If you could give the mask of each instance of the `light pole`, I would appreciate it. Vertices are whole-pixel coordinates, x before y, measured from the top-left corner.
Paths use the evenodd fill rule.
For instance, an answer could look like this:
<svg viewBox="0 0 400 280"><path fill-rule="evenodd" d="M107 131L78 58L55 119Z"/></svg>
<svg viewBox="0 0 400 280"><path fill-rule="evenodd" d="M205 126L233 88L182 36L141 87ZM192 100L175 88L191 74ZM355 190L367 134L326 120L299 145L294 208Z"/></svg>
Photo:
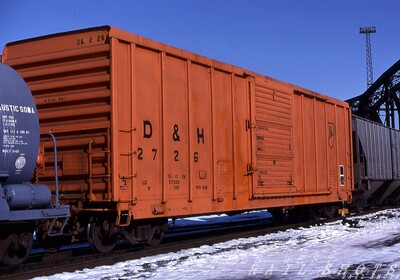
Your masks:
<svg viewBox="0 0 400 280"><path fill-rule="evenodd" d="M368 26L370 27L361 27L359 31L360 34L365 34L366 36L366 60L367 80L367 88L372 85L373 81L373 77L372 58L371 43L370 38L370 34L372 33L376 33L376 27L372 26Z"/></svg>

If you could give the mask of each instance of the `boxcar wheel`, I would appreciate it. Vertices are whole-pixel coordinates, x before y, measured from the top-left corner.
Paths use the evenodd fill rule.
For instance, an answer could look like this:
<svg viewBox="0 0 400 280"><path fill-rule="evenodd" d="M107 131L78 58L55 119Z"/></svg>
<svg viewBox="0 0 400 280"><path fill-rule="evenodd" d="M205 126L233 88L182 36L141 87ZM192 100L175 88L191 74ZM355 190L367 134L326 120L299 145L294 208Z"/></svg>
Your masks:
<svg viewBox="0 0 400 280"><path fill-rule="evenodd" d="M322 214L324 218L329 219L333 218L337 212L337 207L333 205L327 205L322 208Z"/></svg>
<svg viewBox="0 0 400 280"><path fill-rule="evenodd" d="M17 266L21 264L26 260L30 253L33 245L33 234L30 232L23 232L19 234L15 233L11 234L7 240L4 240L4 243L8 243L8 248L7 249L2 259L2 263L8 266ZM7 246L7 244L1 244L0 246ZM0 242L3 243L3 240Z"/></svg>
<svg viewBox="0 0 400 280"><path fill-rule="evenodd" d="M163 236L163 231L162 226L158 225L151 226L149 236L148 244L152 246L156 246L160 244L162 240Z"/></svg>
<svg viewBox="0 0 400 280"><path fill-rule="evenodd" d="M273 209L268 209L268 213L269 212L272 214L273 220L274 223L280 225L278 224L283 224L284 220L285 220L286 212L284 208L271 208Z"/></svg>
<svg viewBox="0 0 400 280"><path fill-rule="evenodd" d="M317 222L321 221L322 215L322 209L320 207L316 206L314 207L310 207L309 213L309 217L311 221L316 222Z"/></svg>
<svg viewBox="0 0 400 280"><path fill-rule="evenodd" d="M110 236L109 233L110 228L110 224L106 219L97 221L93 218L91 218L88 225L87 232L87 237L89 242L94 250L101 253L106 253L112 251L116 245L117 240L114 236Z"/></svg>

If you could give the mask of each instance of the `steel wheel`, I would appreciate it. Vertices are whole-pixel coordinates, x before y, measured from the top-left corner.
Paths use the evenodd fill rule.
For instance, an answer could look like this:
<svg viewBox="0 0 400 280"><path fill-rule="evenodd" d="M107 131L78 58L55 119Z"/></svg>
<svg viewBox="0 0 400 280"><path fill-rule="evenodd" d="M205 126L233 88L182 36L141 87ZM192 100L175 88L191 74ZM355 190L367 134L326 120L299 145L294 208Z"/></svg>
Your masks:
<svg viewBox="0 0 400 280"><path fill-rule="evenodd" d="M8 239L0 241L0 246L8 246L8 247L2 259L2 263L8 266L17 266L21 264L26 260L30 253L33 245L33 234L30 232L24 232L19 234L11 234Z"/></svg>
<svg viewBox="0 0 400 280"><path fill-rule="evenodd" d="M64 242L63 242L65 238L64 236L48 236L42 241L43 243L43 248L49 253L54 253L58 252L61 246Z"/></svg>
<svg viewBox="0 0 400 280"><path fill-rule="evenodd" d="M161 226L159 225L155 225L150 227L149 237L148 244L152 246L156 246L160 244L162 240L163 236L163 232L164 233Z"/></svg>
<svg viewBox="0 0 400 280"><path fill-rule="evenodd" d="M322 217L322 213L321 213L322 211L320 207L316 206L309 209L311 210L309 210L310 216L310 220L315 222L319 222L320 221Z"/></svg>
<svg viewBox="0 0 400 280"><path fill-rule="evenodd" d="M335 215L337 211L337 208L333 205L329 205L322 208L322 214L324 218L329 219L333 218Z"/></svg>
<svg viewBox="0 0 400 280"><path fill-rule="evenodd" d="M101 253L106 253L112 251L116 245L116 238L110 235L110 224L107 220L103 220L97 221L95 219L91 218L89 222L87 232L88 236L88 240L94 250Z"/></svg>

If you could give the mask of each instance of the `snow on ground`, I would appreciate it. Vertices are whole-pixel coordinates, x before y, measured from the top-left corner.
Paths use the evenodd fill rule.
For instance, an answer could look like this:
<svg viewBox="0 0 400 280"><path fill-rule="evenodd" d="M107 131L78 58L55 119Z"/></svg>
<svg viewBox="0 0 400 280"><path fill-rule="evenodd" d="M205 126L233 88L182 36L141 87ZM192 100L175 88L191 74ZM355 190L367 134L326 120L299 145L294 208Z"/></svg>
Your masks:
<svg viewBox="0 0 400 280"><path fill-rule="evenodd" d="M400 279L400 209L383 211L358 218L359 222L355 227L344 225L339 221L313 227L288 230L272 234L250 238L234 240L209 246L204 246L184 250L174 253L165 254L117 263L111 266L103 266L70 273L62 273L49 277L35 278L35 280L50 279L111 279L194 279L198 280L207 279L345 279ZM200 218L198 222L206 222L207 218Z"/></svg>

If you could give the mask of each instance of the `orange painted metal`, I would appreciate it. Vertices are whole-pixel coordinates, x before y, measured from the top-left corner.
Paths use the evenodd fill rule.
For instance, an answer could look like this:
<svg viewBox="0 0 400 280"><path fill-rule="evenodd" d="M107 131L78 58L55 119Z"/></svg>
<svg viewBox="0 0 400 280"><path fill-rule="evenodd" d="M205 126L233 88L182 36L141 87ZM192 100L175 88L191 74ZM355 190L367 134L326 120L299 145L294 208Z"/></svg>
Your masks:
<svg viewBox="0 0 400 280"><path fill-rule="evenodd" d="M131 218L137 219L180 216L319 203L350 201L353 188L351 138L351 113L346 103L236 67L169 46L111 27L99 27L37 38L8 44L3 51L3 62L12 66L25 78L37 102L42 132L52 131L56 135L59 150L58 163L60 178L60 191L65 201L79 206L84 210L104 208L117 211L119 224L127 224ZM51 143L44 137L40 143L45 162L38 168L36 176L40 182L52 184L54 174Z"/></svg>

